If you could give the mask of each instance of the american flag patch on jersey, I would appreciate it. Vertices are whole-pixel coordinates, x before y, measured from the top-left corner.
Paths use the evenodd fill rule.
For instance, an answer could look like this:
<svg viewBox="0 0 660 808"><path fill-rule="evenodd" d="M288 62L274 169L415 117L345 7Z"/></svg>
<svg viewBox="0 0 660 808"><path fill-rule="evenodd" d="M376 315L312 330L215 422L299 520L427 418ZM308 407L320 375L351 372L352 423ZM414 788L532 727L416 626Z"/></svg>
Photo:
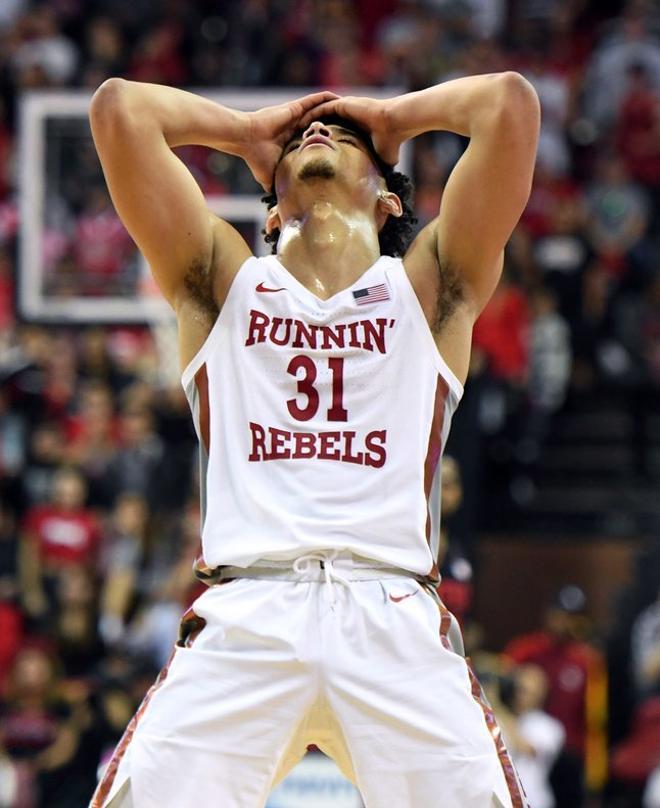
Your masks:
<svg viewBox="0 0 660 808"><path fill-rule="evenodd" d="M388 285L385 283L353 291L352 293L356 304L361 305L369 304L375 302L389 300L390 296Z"/></svg>

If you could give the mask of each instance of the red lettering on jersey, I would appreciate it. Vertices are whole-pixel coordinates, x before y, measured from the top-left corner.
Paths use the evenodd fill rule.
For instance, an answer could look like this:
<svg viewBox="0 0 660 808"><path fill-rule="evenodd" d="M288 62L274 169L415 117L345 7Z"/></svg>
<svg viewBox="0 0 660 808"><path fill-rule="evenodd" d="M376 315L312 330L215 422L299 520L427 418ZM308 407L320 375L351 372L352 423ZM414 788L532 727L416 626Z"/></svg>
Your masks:
<svg viewBox="0 0 660 808"><path fill-rule="evenodd" d="M355 454L353 452L352 444L356 434L354 431L346 431L343 433L345 444L344 453L341 458L342 461L359 465L364 465L364 453L360 451Z"/></svg>
<svg viewBox="0 0 660 808"><path fill-rule="evenodd" d="M294 448L291 454L292 459L307 459L316 457L316 437L313 433L295 432L293 434Z"/></svg>
<svg viewBox="0 0 660 808"><path fill-rule="evenodd" d="M291 439L291 432L273 427L269 427L268 432L270 433L271 441L271 452L268 459L288 459L291 455L291 449L286 445Z"/></svg>
<svg viewBox="0 0 660 808"><path fill-rule="evenodd" d="M246 346L254 345L257 342L265 342L266 338L266 328L270 322L268 315L256 310L250 310L250 321L248 329L248 337L245 343Z"/></svg>
<svg viewBox="0 0 660 808"><path fill-rule="evenodd" d="M329 431L327 432L318 432L319 449L317 456L319 459L334 460L341 460L341 450L334 445L342 440L342 433L338 431Z"/></svg>
<svg viewBox="0 0 660 808"><path fill-rule="evenodd" d="M362 349L372 352L377 350L381 354L386 354L386 329L392 329L396 321L392 319L378 318L374 321L364 320L328 325L309 324L293 318L270 317L261 311L253 309L249 312L248 334L244 346L250 346L268 341L277 346L290 346L294 348L304 348L330 350L348 347Z"/></svg>
<svg viewBox="0 0 660 808"><path fill-rule="evenodd" d="M386 460L386 450L385 446L387 430L379 430L368 433L365 439L365 446L369 453L365 454L365 465L379 468L383 466Z"/></svg>
<svg viewBox="0 0 660 808"><path fill-rule="evenodd" d="M362 347L359 339L357 333L359 322L355 321L347 324L350 333L350 337L349 346L358 348Z"/></svg>
<svg viewBox="0 0 660 808"><path fill-rule="evenodd" d="M270 333L270 341L277 345L284 346L290 342L292 319L290 318L283 319L279 317L273 317ZM284 322L285 329L283 335L279 337L276 335L279 328Z"/></svg>
<svg viewBox="0 0 660 808"><path fill-rule="evenodd" d="M249 425L251 431L252 443L252 450L247 459L251 462L268 459L265 444L265 440L266 434L264 429L261 425L250 422ZM259 456L259 452L263 453L261 457Z"/></svg>
<svg viewBox="0 0 660 808"><path fill-rule="evenodd" d="M384 318L377 318L375 324L368 320L360 321L364 329L364 341L363 348L372 352L374 349L371 340L374 340L380 354L386 354L385 339L385 329L387 326L387 320Z"/></svg>
<svg viewBox="0 0 660 808"><path fill-rule="evenodd" d="M315 350L317 346L317 336L320 326L313 324L306 324L299 320L294 321L295 336L291 344L295 348L308 347Z"/></svg>
<svg viewBox="0 0 660 808"><path fill-rule="evenodd" d="M333 327L325 326L321 326L321 330L323 339L322 346L323 349L330 349L333 347L330 342L334 343L334 346L343 349L345 346L344 335L346 328L346 324L338 324Z"/></svg>
<svg viewBox="0 0 660 808"><path fill-rule="evenodd" d="M345 462L377 468L382 467L386 460L386 430L373 431L367 434L365 441L366 451L354 451L355 431L292 432L274 427L265 427L250 421L249 426L251 434L251 450L248 458L249 462L276 460L299 459L317 459Z"/></svg>

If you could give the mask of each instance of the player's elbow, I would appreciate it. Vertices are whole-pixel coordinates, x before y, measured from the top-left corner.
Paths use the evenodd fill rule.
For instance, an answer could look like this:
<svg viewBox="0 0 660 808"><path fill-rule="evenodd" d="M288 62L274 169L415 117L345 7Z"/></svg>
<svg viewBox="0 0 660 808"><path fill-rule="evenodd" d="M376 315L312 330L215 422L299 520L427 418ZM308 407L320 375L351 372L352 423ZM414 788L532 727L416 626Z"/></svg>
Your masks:
<svg viewBox="0 0 660 808"><path fill-rule="evenodd" d="M100 85L93 95L90 106L90 119L93 124L106 122L127 112L131 82L121 78L114 77L106 80Z"/></svg>
<svg viewBox="0 0 660 808"><path fill-rule="evenodd" d="M504 115L516 120L532 129L538 129L540 118L540 106L537 92L531 83L519 73L514 71L506 71L498 75L498 91L496 95L500 112Z"/></svg>

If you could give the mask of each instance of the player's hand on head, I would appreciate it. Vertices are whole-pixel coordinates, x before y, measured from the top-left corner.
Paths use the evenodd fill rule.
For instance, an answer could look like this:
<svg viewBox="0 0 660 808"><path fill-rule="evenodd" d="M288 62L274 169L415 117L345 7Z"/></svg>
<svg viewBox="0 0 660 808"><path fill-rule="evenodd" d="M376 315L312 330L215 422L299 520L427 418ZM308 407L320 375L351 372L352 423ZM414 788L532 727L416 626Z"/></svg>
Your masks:
<svg viewBox="0 0 660 808"><path fill-rule="evenodd" d="M398 156L400 145L407 137L404 133L396 131L389 116L390 99L376 99L350 96L336 97L319 102L314 108L306 112L301 119L300 124L303 128L307 127L315 120L322 120L323 116L337 115L352 121L370 134L375 148L380 157L389 165L395 165L398 161Z"/></svg>
<svg viewBox="0 0 660 808"><path fill-rule="evenodd" d="M270 190L276 165L281 155L284 146L301 126L301 119L311 110L338 97L330 91L321 91L285 103L263 108L248 114L249 128L248 142L242 155L253 175L265 190Z"/></svg>

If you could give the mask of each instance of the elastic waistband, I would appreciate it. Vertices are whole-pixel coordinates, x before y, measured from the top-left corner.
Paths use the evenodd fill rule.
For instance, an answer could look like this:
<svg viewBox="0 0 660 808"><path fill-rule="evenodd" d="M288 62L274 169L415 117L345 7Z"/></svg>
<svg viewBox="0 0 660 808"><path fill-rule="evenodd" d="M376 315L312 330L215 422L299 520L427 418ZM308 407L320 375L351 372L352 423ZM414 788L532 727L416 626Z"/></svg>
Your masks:
<svg viewBox="0 0 660 808"><path fill-rule="evenodd" d="M329 605L333 609L336 602L336 585L340 585L349 591L352 582L399 577L403 576L417 578L413 573L366 559L362 559L347 553L342 554L336 550L330 551L314 551L302 554L292 561L274 562L260 561L248 568L234 567L221 567L219 571L219 581L237 578L264 578L270 580L283 580L297 582L320 582L325 584L325 592Z"/></svg>
<svg viewBox="0 0 660 808"><path fill-rule="evenodd" d="M272 560L260 559L248 567L222 566L212 570L206 579L214 582L237 578L265 578L278 580L303 581L327 581L329 570L334 577L339 576L348 581L358 581L400 577L408 577L424 582L426 578L411 571L385 564L349 553L339 553L335 551L307 552L292 560Z"/></svg>

